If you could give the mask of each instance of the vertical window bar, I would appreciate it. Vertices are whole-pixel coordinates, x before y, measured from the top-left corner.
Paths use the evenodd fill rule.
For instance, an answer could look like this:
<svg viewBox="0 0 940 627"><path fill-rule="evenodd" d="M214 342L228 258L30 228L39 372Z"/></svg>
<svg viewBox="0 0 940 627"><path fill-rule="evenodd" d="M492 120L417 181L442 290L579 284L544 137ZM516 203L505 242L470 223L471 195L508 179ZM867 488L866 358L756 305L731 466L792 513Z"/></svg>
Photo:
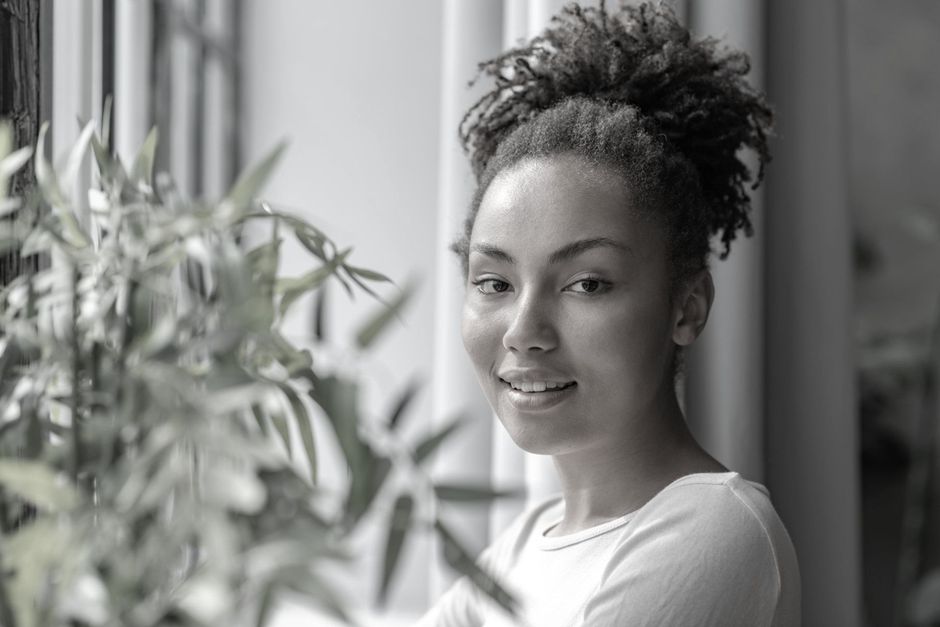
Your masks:
<svg viewBox="0 0 940 627"><path fill-rule="evenodd" d="M228 92L224 131L224 138L227 160L227 169L224 179L224 185L226 189L231 188L242 167L242 147L241 143L242 117L241 85L242 67L241 57L243 42L243 0L232 0L229 5L229 15L228 28L231 45L231 61L228 66Z"/></svg>
<svg viewBox="0 0 940 627"><path fill-rule="evenodd" d="M115 0L101 0L102 4L101 72L101 89L99 110L103 111L104 104L109 95L112 99L112 112L108 129L101 129L102 134L106 133L110 138L109 149L114 155L114 116L115 70Z"/></svg>
<svg viewBox="0 0 940 627"><path fill-rule="evenodd" d="M54 88L53 71L53 36L54 2L37 2L39 6L39 25L38 29L39 47L39 121L51 120ZM48 269L51 265L51 257L45 253L30 256L28 260L31 272ZM29 177L33 176L31 167Z"/></svg>
<svg viewBox="0 0 940 627"><path fill-rule="evenodd" d="M205 143L208 121L206 107L207 50L208 46L207 37L211 36L206 30L206 0L195 0L194 7L194 25L196 29L193 39L195 54L191 75L192 83L192 106L190 111L192 118L192 131L190 135L192 144L191 161L191 177L192 187L191 192L194 197L200 197L205 193L204 172L204 164L206 156Z"/></svg>
<svg viewBox="0 0 940 627"><path fill-rule="evenodd" d="M154 163L154 171L169 171L169 163L172 114L172 83L171 79L172 59L170 47L172 35L171 27L172 13L171 0L153 0L153 13L151 27L151 44L152 48L150 72L150 125L158 128L160 133Z"/></svg>

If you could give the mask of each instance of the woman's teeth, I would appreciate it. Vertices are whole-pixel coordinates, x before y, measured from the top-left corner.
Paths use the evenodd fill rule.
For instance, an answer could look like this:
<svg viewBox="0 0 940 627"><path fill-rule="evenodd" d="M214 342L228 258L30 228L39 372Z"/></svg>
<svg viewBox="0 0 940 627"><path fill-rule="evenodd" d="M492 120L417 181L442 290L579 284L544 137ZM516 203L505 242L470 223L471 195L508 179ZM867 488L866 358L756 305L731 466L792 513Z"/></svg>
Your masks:
<svg viewBox="0 0 940 627"><path fill-rule="evenodd" d="M551 382L508 382L511 387L516 390L526 392L542 392L549 390L564 389L574 384L574 382L563 383Z"/></svg>

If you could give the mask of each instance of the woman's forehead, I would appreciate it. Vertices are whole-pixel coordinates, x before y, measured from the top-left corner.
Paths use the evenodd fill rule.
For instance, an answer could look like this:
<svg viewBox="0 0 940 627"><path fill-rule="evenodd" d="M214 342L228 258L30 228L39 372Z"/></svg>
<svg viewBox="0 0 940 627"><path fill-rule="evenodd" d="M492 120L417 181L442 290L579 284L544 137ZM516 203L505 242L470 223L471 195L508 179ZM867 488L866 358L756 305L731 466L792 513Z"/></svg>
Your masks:
<svg viewBox="0 0 940 627"><path fill-rule="evenodd" d="M629 248L631 239L646 234L647 227L636 219L627 184L620 175L607 167L592 165L578 158L562 156L545 159L528 160L501 173L493 180L481 201L470 241L484 241L490 244L528 242L540 242L553 249L577 240L603 237L621 241Z"/></svg>
<svg viewBox="0 0 940 627"><path fill-rule="evenodd" d="M615 195L625 199L629 196L628 184L622 174L610 166L592 161L575 154L561 154L557 155L526 158L498 173L491 183L486 196L494 189L499 195L516 194L527 196L538 196L546 194L573 194L583 196L590 196L600 194Z"/></svg>

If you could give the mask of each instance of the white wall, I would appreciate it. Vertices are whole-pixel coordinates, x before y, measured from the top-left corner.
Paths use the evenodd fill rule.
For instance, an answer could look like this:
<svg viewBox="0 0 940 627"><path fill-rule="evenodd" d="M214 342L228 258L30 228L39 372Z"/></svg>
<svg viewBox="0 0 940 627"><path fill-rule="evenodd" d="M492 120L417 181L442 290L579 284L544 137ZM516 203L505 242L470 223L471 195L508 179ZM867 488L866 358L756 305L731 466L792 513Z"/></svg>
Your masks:
<svg viewBox="0 0 940 627"><path fill-rule="evenodd" d="M441 9L439 0L412 0L408 2L329 2L301 0L247 0L245 13L244 84L246 161L256 161L281 138L288 138L291 146L264 196L320 224L340 246L353 246L352 263L383 272L402 284L411 275L421 279L421 287L404 318L404 325L388 334L369 358L362 375L370 383L364 408L372 412L386 412L400 388L416 373L428 382L431 377L434 281L440 91ZM363 293L351 303L337 283L332 285L328 320L332 336L346 341L376 304ZM381 544L373 544L358 579L346 582L363 598L371 598L378 571L373 567L382 554ZM406 550L399 580L427 578L426 544L412 543ZM409 433L430 425L430 392L425 387L408 419ZM392 606L424 606L425 588L417 585L393 590ZM280 270L294 276L313 266L296 248L288 248ZM341 469L334 453L319 466L325 481L339 476ZM309 328L305 315L288 328L299 337ZM374 528L364 542L383 541L385 528Z"/></svg>

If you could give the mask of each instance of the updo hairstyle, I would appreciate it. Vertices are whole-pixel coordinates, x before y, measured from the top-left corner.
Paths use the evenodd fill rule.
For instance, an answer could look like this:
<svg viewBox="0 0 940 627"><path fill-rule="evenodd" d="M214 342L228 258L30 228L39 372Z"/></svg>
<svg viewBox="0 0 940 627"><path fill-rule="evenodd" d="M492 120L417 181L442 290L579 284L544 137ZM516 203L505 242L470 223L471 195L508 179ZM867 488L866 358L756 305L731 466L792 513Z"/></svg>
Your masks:
<svg viewBox="0 0 940 627"><path fill-rule="evenodd" d="M452 245L467 274L470 236L482 198L496 175L526 159L571 154L610 168L624 177L633 207L645 219L653 219L665 229L673 289L707 265L712 236L720 235L721 259L726 257L738 232L752 233L747 183L753 190L760 184L769 155L767 140L773 115L763 96L746 82L750 62L743 52L720 49L715 39L695 40L666 5L628 5L609 13L602 1L598 8L565 7L540 37L479 65L479 76L493 77L494 85L467 112L459 127L460 140L469 157L478 185L465 223L463 236ZM751 148L758 158L755 176L742 159L741 148Z"/></svg>

